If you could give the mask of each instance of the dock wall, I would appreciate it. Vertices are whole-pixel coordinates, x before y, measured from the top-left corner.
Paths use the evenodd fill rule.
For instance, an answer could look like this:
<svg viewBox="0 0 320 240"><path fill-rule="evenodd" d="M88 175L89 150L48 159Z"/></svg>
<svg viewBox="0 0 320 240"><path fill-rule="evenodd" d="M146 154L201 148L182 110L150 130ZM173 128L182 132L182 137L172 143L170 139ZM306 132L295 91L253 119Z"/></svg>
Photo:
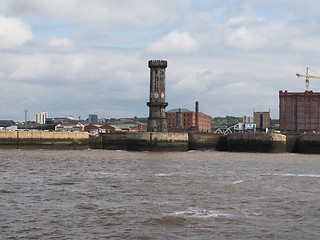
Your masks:
<svg viewBox="0 0 320 240"><path fill-rule="evenodd" d="M286 135L259 133L254 134L250 133L239 133L231 134L227 136L219 134L209 133L162 133L142 132L140 133L123 133L105 134L101 137L103 142L102 147L104 149L117 149L133 151L176 151L199 150L228 151L257 152L272 152L276 153L281 152L286 152Z"/></svg>
<svg viewBox="0 0 320 240"><path fill-rule="evenodd" d="M129 133L124 133L106 134L102 135L102 149L115 149L133 151L188 151L188 133L172 133L150 132L141 132L135 133L127 132Z"/></svg>
<svg viewBox="0 0 320 240"><path fill-rule="evenodd" d="M320 154L320 134L303 134L297 137L297 144L298 152L301 153L307 153L316 154Z"/></svg>
<svg viewBox="0 0 320 240"><path fill-rule="evenodd" d="M320 134L285 135L269 133L236 133L225 135L210 133L167 133L145 132L132 133L127 132L104 134L96 136L81 132L76 133L72 132L54 132L32 131L12 131L10 132L0 132L0 149L72 149L76 150L81 149L102 149L117 150L140 151L176 151L199 150L227 151L250 152L281 153L289 152L290 153L305 153L320 154Z"/></svg>
<svg viewBox="0 0 320 240"><path fill-rule="evenodd" d="M72 132L60 133L62 132L55 132L33 131L11 131L9 132L0 132L0 149L72 149L76 150L81 149L88 149L92 143L99 142L91 137L90 137L89 133L79 132L78 133Z"/></svg>
<svg viewBox="0 0 320 240"><path fill-rule="evenodd" d="M286 152L286 137L285 135L269 133L254 133L256 134L248 133L235 133L227 135L227 151L252 152L258 152L279 153Z"/></svg>
<svg viewBox="0 0 320 240"><path fill-rule="evenodd" d="M189 137L188 146L189 150L215 150L220 151L227 150L226 147L226 142L227 136L220 134L209 133L205 132L200 132L202 133L189 133Z"/></svg>

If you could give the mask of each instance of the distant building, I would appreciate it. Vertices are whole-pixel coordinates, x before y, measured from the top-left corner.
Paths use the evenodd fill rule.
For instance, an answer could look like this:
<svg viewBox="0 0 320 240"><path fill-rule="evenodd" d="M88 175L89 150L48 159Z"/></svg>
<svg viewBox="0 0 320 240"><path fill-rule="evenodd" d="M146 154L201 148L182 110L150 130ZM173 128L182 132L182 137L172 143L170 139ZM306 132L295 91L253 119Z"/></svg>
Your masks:
<svg viewBox="0 0 320 240"><path fill-rule="evenodd" d="M107 123L107 119L103 118L102 119L98 119L98 124L103 125Z"/></svg>
<svg viewBox="0 0 320 240"><path fill-rule="evenodd" d="M247 116L243 116L243 124L246 124L253 123L253 116L245 115Z"/></svg>
<svg viewBox="0 0 320 240"><path fill-rule="evenodd" d="M122 132L146 132L147 130L147 124L140 123L129 121L128 122L120 123L115 125L116 127L121 129Z"/></svg>
<svg viewBox="0 0 320 240"><path fill-rule="evenodd" d="M254 123L246 123L245 126L245 131L248 132L255 132L256 130L256 124Z"/></svg>
<svg viewBox="0 0 320 240"><path fill-rule="evenodd" d="M267 131L270 127L271 125L270 116L270 112L254 112L253 119L253 121L256 125L256 130L259 132L263 132Z"/></svg>
<svg viewBox="0 0 320 240"><path fill-rule="evenodd" d="M46 118L46 120L45 124L53 124L54 123L54 119L52 118Z"/></svg>
<svg viewBox="0 0 320 240"><path fill-rule="evenodd" d="M100 127L100 133L108 133L117 132L121 132L121 129L118 127L113 125L107 124L106 124Z"/></svg>
<svg viewBox="0 0 320 240"><path fill-rule="evenodd" d="M41 124L45 124L46 122L46 118L48 118L48 113L46 112L40 112L36 114L36 123Z"/></svg>
<svg viewBox="0 0 320 240"><path fill-rule="evenodd" d="M89 124L88 126L87 124L84 128L85 133L86 132L93 133L98 133L101 126L99 125Z"/></svg>
<svg viewBox="0 0 320 240"><path fill-rule="evenodd" d="M16 123L12 120L0 120L0 131L9 130L17 130L17 128Z"/></svg>
<svg viewBox="0 0 320 240"><path fill-rule="evenodd" d="M98 124L98 115L94 114L90 114L88 118L88 124Z"/></svg>
<svg viewBox="0 0 320 240"><path fill-rule="evenodd" d="M197 111L193 112L187 109L173 109L166 112L166 116L168 129L169 132L174 132L187 131L196 132L200 131L205 132L211 132L211 116L199 112L199 106L197 101L196 103L196 110Z"/></svg>
<svg viewBox="0 0 320 240"><path fill-rule="evenodd" d="M71 123L75 124L79 122L80 121L76 119L72 116L57 116L59 117L54 117L53 122L53 124L69 123Z"/></svg>
<svg viewBox="0 0 320 240"><path fill-rule="evenodd" d="M56 124L55 129L56 131L67 132L82 132L84 131L84 127L85 127L83 124L79 123L74 124L70 123L62 123L57 125Z"/></svg>
<svg viewBox="0 0 320 240"><path fill-rule="evenodd" d="M312 91L298 92L286 92L279 91L279 104L280 132L296 133L307 132L312 132L316 130L320 127L320 93L316 93Z"/></svg>

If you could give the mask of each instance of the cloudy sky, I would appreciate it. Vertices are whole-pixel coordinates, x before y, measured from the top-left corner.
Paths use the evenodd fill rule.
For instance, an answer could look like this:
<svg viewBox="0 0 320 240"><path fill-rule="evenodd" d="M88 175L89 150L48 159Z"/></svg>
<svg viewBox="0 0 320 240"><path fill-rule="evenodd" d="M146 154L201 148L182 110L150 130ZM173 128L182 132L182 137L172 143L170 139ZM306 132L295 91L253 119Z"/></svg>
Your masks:
<svg viewBox="0 0 320 240"><path fill-rule="evenodd" d="M320 11L320 1L316 0L260 0L89 0L0 0L0 119L24 120L24 109L28 109L28 120L34 120L36 112L47 111L50 117L65 115L87 118L89 114L97 114L101 117L148 117L149 69L147 65L149 59L163 59L168 61L166 84L166 99L169 103L167 110L180 107L194 110L194 101L199 100L201 111L214 117L227 115L240 116L250 114L254 111L271 111L272 118L278 118L278 90L305 91L305 79L295 77L296 73L304 73L306 66L313 70L313 75L320 75ZM320 91L320 79L310 79L310 88L314 91Z"/></svg>

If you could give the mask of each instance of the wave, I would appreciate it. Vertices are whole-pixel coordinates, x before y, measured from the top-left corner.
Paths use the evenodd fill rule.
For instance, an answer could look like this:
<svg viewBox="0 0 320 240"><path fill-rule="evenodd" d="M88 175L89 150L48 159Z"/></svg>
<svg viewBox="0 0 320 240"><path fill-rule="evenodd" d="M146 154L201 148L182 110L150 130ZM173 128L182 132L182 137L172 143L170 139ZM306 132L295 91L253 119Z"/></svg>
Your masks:
<svg viewBox="0 0 320 240"><path fill-rule="evenodd" d="M185 211L178 211L168 214L165 215L167 216L171 216L189 218L187 217L194 218L213 218L226 217L230 217L231 215L231 214L220 212L222 211L209 210L205 209L189 208Z"/></svg>
<svg viewBox="0 0 320 240"><path fill-rule="evenodd" d="M236 181L232 183L233 185L238 184L244 182L244 180L239 180L237 181Z"/></svg>
<svg viewBox="0 0 320 240"><path fill-rule="evenodd" d="M320 178L320 175L318 174L281 174L279 175L286 176L301 177L307 177L316 178Z"/></svg>
<svg viewBox="0 0 320 240"><path fill-rule="evenodd" d="M282 174L276 173L266 173L264 174L260 174L260 176L272 176L289 177L305 177L316 178L320 178L320 174L303 174L283 173Z"/></svg>
<svg viewBox="0 0 320 240"><path fill-rule="evenodd" d="M177 174L175 173L159 173L154 175L157 177L167 177L172 176Z"/></svg>

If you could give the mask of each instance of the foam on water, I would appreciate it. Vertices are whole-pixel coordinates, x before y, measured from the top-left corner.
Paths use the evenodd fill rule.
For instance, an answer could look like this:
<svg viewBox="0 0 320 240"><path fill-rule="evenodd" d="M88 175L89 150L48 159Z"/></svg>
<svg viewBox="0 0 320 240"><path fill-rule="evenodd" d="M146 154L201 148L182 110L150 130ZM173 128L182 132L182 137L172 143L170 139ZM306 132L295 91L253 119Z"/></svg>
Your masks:
<svg viewBox="0 0 320 240"><path fill-rule="evenodd" d="M168 214L165 215L170 216L187 217L196 218L213 218L226 217L230 217L231 215L231 214L213 210L205 209L191 208L186 209L188 210L182 211L178 211Z"/></svg>
<svg viewBox="0 0 320 240"><path fill-rule="evenodd" d="M176 173L159 173L154 175L157 177L168 177L176 175Z"/></svg>
<svg viewBox="0 0 320 240"><path fill-rule="evenodd" d="M240 180L232 182L233 185L238 184L244 182L244 180Z"/></svg>
<svg viewBox="0 0 320 240"><path fill-rule="evenodd" d="M314 174L282 174L282 176L287 176L292 177L290 176L295 177L305 177L316 178L320 178L320 175Z"/></svg>

